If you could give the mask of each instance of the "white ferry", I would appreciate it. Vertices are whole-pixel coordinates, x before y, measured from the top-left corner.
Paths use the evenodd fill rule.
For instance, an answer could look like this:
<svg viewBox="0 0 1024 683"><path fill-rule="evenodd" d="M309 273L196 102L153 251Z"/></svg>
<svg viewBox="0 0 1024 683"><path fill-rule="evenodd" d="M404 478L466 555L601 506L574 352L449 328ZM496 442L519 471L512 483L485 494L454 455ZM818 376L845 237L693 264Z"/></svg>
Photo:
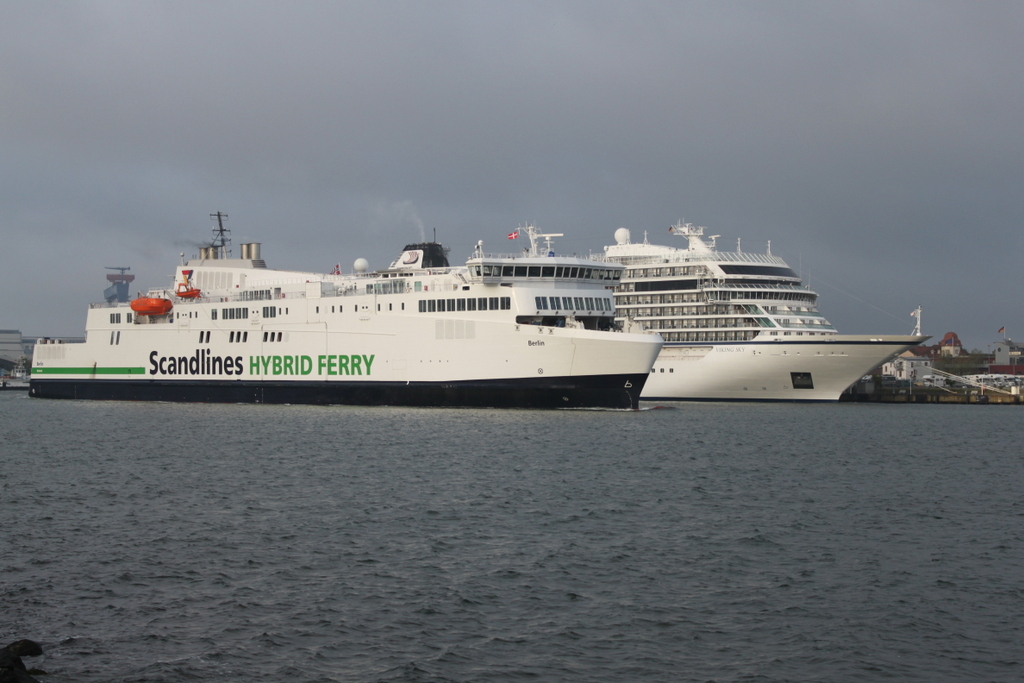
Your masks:
<svg viewBox="0 0 1024 683"><path fill-rule="evenodd" d="M485 255L480 241L464 267L450 267L445 250L435 242L408 245L388 268L370 273L365 259L356 260L353 274L286 271L266 268L259 243L241 244L241 258L232 258L221 220L212 246L176 268L173 285L126 303L100 303L89 306L85 343L40 340L35 347L30 392L32 397L164 401L553 408L634 408L663 342L657 333L621 331L614 319L613 289L624 271L620 265L553 255L551 237L530 226L522 229L531 245L518 255Z"/></svg>
<svg viewBox="0 0 1024 683"><path fill-rule="evenodd" d="M643 400L737 400L832 401L870 370L930 338L922 335L840 335L817 309L818 295L802 284L801 278L780 257L765 253L721 252L716 249L716 235L704 239L704 227L681 223L670 227L671 234L688 239L687 249L657 245L631 242L629 229L621 228L615 232L616 245L607 246L599 260L626 265L626 270L614 294L618 319L635 321L646 329L660 333L666 341L642 394Z"/></svg>

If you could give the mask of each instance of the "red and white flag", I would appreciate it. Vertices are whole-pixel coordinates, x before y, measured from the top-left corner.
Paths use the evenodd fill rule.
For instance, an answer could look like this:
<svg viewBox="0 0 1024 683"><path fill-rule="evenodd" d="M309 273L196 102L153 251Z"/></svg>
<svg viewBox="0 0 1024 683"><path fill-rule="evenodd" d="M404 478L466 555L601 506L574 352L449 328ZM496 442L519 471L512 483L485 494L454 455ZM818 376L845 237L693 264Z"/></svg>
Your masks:
<svg viewBox="0 0 1024 683"><path fill-rule="evenodd" d="M519 233L518 229L513 232L508 234L508 239L517 239L519 235Z"/></svg>

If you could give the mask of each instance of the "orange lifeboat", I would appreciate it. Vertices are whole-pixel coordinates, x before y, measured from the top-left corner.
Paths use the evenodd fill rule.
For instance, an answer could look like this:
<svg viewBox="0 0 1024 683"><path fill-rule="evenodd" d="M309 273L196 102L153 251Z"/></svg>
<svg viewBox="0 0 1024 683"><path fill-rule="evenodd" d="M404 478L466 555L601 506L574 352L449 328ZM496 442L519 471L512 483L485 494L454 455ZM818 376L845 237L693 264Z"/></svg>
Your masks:
<svg viewBox="0 0 1024 683"><path fill-rule="evenodd" d="M197 298L201 296L201 290L192 287L187 283L183 282L178 284L175 294L181 298Z"/></svg>
<svg viewBox="0 0 1024 683"><path fill-rule="evenodd" d="M172 309L173 305L170 300L161 298L145 297L140 297L131 301L130 308L140 315L163 315L167 313Z"/></svg>

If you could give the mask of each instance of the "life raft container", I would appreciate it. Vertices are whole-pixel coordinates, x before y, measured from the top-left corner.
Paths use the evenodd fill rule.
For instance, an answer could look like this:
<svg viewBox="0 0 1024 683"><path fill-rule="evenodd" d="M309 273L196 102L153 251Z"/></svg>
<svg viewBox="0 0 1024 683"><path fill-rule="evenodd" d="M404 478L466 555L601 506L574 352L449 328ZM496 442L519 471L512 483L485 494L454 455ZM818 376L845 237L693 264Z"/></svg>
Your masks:
<svg viewBox="0 0 1024 683"><path fill-rule="evenodd" d="M140 315L163 315L167 313L172 309L173 305L171 301L163 298L140 297L130 301L130 308Z"/></svg>

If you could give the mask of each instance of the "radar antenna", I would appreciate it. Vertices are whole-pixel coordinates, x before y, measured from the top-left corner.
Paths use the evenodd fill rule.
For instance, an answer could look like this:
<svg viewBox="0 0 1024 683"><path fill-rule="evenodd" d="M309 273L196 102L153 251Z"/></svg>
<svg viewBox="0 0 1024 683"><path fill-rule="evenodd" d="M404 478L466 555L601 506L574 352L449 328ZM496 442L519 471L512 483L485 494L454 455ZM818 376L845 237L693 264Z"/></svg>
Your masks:
<svg viewBox="0 0 1024 683"><path fill-rule="evenodd" d="M126 273L131 267L124 267L116 266L114 267L105 267L105 269L119 271L118 273L107 274L106 278L108 282L112 283L104 292L104 297L107 302L124 302L128 300L128 294L129 284L135 279L135 275Z"/></svg>
<svg viewBox="0 0 1024 683"><path fill-rule="evenodd" d="M554 256L551 238L565 236L561 233L549 233L547 234L539 233L536 227L533 223L528 223L518 228L516 232L525 232L530 240L531 246L527 252L529 256L534 257L544 255L549 256ZM538 239L544 239L544 254L541 254L538 244Z"/></svg>

